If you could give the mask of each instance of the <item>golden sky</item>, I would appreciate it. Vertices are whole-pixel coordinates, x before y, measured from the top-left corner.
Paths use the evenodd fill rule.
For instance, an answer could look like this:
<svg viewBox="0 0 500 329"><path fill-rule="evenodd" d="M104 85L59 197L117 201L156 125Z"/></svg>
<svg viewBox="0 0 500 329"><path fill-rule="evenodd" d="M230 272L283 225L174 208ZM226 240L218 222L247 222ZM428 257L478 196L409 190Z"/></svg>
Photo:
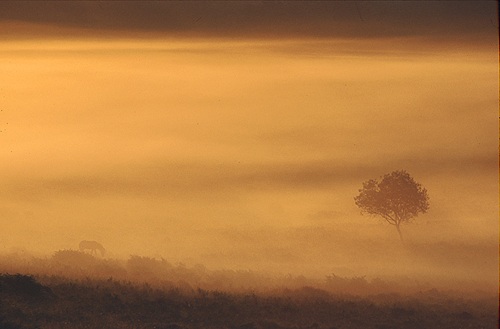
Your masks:
<svg viewBox="0 0 500 329"><path fill-rule="evenodd" d="M405 169L429 191L431 210L403 229L413 241L458 241L463 244L497 240L498 230L498 42L495 2L475 3L355 2L275 2L143 3L135 2L1 3L0 7L0 211L4 229L0 249L19 247L46 252L75 248L81 239L101 241L113 255L143 254L211 263L221 266L275 265L286 272L321 263L317 270L329 270L323 259L335 259L337 266L356 264L344 251L369 241L399 242L395 229L359 213L353 200L363 181L400 169ZM339 249L335 257L324 252ZM369 255L360 248L359 254L368 259Z"/></svg>

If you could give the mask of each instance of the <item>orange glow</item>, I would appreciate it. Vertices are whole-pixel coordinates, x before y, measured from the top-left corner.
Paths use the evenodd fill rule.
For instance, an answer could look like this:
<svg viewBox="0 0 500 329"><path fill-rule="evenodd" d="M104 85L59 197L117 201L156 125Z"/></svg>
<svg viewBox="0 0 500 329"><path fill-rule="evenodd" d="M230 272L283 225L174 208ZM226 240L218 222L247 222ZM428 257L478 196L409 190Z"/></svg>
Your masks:
<svg viewBox="0 0 500 329"><path fill-rule="evenodd" d="M290 39L275 41L253 39L244 41L188 39L49 39L11 40L0 43L0 175L2 180L0 216L4 219L1 247L5 252L16 246L43 253L76 248L80 240L97 240L103 243L111 258L139 254L226 268L249 268L324 276L339 268L347 268L346 273L390 273L393 260L374 258L366 244L380 251L399 240L384 224L361 216L352 199L363 181L397 169L407 169L429 191L431 209L403 230L415 245L429 246L443 242L476 248L485 261L482 269L463 267L458 274L465 277L475 272L494 283L497 275L496 249L488 247L498 239L498 144L498 57L487 51L412 52L401 48L384 51L392 42L384 39L367 41L340 39L314 40ZM429 265L417 264L412 273L424 272ZM444 275L447 271L436 264L436 271Z"/></svg>

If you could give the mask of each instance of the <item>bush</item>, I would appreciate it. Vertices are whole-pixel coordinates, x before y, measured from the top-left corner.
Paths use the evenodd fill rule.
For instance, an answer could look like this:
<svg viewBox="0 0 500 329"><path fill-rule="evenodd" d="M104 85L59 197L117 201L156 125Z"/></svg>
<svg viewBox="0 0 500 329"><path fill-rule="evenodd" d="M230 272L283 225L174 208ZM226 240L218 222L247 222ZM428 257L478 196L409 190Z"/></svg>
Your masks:
<svg viewBox="0 0 500 329"><path fill-rule="evenodd" d="M60 265L64 265L75 268L82 268L94 266L98 260L93 256L89 254L80 251L70 250L60 250L55 252L52 258L52 262Z"/></svg>
<svg viewBox="0 0 500 329"><path fill-rule="evenodd" d="M0 274L0 293L4 295L18 296L24 298L36 299L42 297L46 296L51 295L51 290L37 282L33 276L17 274L12 275L10 274Z"/></svg>

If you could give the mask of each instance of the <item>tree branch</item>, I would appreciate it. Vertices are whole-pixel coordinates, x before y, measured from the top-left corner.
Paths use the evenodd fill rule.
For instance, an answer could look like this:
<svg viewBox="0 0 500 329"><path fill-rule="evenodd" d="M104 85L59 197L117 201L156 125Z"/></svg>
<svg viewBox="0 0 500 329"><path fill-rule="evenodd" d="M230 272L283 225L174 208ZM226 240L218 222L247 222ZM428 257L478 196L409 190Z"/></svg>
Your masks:
<svg viewBox="0 0 500 329"><path fill-rule="evenodd" d="M389 215L380 213L376 213L386 220L389 224L394 225L396 225L397 221Z"/></svg>

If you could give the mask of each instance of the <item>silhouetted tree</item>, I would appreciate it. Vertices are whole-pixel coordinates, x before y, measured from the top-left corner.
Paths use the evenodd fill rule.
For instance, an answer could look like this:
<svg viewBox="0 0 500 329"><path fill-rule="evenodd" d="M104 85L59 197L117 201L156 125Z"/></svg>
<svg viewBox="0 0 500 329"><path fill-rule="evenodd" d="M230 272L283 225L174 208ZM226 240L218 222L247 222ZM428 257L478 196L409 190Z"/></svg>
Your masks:
<svg viewBox="0 0 500 329"><path fill-rule="evenodd" d="M384 218L388 223L395 226L402 241L404 240L401 232L400 225L411 220L420 213L425 213L429 207L429 198L427 194L427 190L418 183L405 170L401 170L387 174L382 177L380 182L373 179L367 181L363 183L363 188L359 190L360 194L354 198L356 204L362 211L362 213L366 213Z"/></svg>

